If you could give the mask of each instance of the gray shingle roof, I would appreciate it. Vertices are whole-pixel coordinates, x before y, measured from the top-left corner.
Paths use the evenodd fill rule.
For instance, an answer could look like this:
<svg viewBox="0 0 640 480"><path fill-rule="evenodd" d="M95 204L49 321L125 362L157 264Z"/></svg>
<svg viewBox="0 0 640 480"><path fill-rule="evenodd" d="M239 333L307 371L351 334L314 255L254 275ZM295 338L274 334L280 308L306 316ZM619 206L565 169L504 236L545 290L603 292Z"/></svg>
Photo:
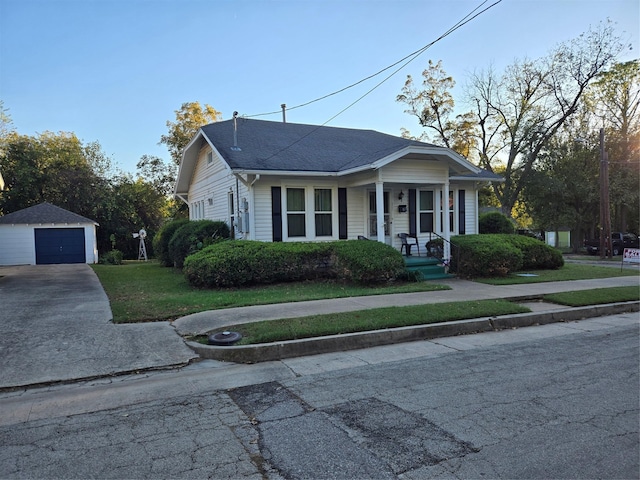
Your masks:
<svg viewBox="0 0 640 480"><path fill-rule="evenodd" d="M66 223L71 224L86 223L97 224L95 221L69 211L46 202L23 209L0 217L0 224L58 224L62 224Z"/></svg>
<svg viewBox="0 0 640 480"><path fill-rule="evenodd" d="M232 169L247 170L271 170L313 172L339 172L370 164L408 146L421 146L434 147L434 145L393 136L371 130L363 130L237 118L237 144L239 151L232 149L234 145L234 127L233 120L217 122L202 127L202 132L221 154Z"/></svg>

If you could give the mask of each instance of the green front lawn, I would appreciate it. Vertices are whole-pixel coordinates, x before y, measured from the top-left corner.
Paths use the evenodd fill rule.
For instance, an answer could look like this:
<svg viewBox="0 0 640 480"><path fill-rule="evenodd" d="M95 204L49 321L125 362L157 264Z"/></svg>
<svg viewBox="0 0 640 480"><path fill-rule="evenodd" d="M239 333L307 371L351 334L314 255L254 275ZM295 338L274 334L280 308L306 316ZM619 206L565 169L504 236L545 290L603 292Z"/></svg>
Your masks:
<svg viewBox="0 0 640 480"><path fill-rule="evenodd" d="M406 283L369 287L328 282L310 282L290 283L239 289L227 289L203 290L190 287L180 270L161 267L156 261L148 262L127 262L121 266L103 265L92 265L109 298L115 323L171 320L193 313L224 308L346 297L441 290L449 290L449 287L428 282Z"/></svg>

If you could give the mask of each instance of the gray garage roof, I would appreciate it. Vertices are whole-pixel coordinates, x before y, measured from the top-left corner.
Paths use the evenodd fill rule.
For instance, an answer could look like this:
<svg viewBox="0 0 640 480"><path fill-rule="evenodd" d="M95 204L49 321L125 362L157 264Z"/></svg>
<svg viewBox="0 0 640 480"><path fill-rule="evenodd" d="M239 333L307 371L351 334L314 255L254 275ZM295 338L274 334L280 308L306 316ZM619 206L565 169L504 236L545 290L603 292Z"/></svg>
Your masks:
<svg viewBox="0 0 640 480"><path fill-rule="evenodd" d="M44 201L44 203L23 209L0 217L0 224L75 224L88 223L98 225L95 221L69 211L49 203Z"/></svg>

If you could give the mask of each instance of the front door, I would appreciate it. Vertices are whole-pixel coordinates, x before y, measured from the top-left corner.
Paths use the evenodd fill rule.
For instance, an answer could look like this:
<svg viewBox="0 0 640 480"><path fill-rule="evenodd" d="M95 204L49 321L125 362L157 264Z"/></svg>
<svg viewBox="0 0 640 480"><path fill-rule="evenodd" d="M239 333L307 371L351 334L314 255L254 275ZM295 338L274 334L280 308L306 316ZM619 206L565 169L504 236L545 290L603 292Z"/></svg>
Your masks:
<svg viewBox="0 0 640 480"><path fill-rule="evenodd" d="M369 196L368 230L368 237L371 239L376 239L378 234L377 229L376 191L370 191ZM384 215L385 243L391 246L391 227L389 197L389 191L383 191Z"/></svg>

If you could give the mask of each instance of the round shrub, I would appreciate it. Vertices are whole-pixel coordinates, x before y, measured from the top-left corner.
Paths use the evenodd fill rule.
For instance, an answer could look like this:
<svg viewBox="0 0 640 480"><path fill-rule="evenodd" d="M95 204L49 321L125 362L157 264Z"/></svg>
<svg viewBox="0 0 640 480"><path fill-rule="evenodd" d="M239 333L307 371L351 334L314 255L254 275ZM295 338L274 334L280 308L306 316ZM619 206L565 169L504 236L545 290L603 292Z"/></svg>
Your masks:
<svg viewBox="0 0 640 480"><path fill-rule="evenodd" d="M230 231L228 225L221 221L199 220L197 221L190 221L179 227L174 233L168 243L168 253L170 260L175 267L182 268L186 257L217 241L230 238Z"/></svg>
<svg viewBox="0 0 640 480"><path fill-rule="evenodd" d="M451 258L450 271L462 277L470 278L481 277L502 277L520 269L523 264L523 253L500 235L465 235L452 237L451 242L458 247Z"/></svg>
<svg viewBox="0 0 640 480"><path fill-rule="evenodd" d="M504 240L509 242L523 253L523 262L522 269L558 269L564 265L564 259L560 251L552 247L541 241L531 237L520 235L500 235Z"/></svg>
<svg viewBox="0 0 640 480"><path fill-rule="evenodd" d="M502 213L496 211L482 214L479 218L479 234L496 234L500 233L507 234L514 234L514 225L510 219Z"/></svg>
<svg viewBox="0 0 640 480"><path fill-rule="evenodd" d="M169 243L173 235L177 229L189 222L189 219L177 219L163 225L153 238L152 245L155 256L161 265L167 267L173 266L174 262L169 255Z"/></svg>

